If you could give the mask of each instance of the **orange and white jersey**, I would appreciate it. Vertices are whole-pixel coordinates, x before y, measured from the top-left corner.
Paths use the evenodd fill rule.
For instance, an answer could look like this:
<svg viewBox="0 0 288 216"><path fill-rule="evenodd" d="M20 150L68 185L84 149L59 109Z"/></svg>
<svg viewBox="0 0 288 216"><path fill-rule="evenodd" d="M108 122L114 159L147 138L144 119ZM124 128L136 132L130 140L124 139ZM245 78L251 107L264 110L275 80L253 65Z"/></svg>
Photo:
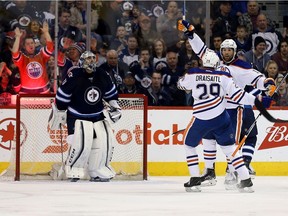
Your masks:
<svg viewBox="0 0 288 216"><path fill-rule="evenodd" d="M28 56L21 52L13 53L13 60L15 64L19 69L20 73L21 85L20 93L44 93L49 92L49 86L50 86L48 74L46 68L46 64L48 60L52 54L53 50L53 42L47 42L47 46L43 47L36 55L32 56Z"/></svg>
<svg viewBox="0 0 288 216"><path fill-rule="evenodd" d="M181 77L178 81L178 88L185 90L190 90L193 98L194 98L193 111L193 115L197 118L204 120L208 120L216 117L222 113L226 108L226 103L225 96L228 97L232 101L239 104L254 105L255 97L236 86L230 74L225 72L220 71L216 71L212 69L191 68L185 76Z"/></svg>

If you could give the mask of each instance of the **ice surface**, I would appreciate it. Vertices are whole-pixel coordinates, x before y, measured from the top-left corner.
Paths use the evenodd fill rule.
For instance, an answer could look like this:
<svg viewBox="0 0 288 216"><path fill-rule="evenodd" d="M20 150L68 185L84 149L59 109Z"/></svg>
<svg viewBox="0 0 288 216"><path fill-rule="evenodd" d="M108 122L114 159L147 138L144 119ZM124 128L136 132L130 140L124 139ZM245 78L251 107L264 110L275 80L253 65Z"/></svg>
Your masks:
<svg viewBox="0 0 288 216"><path fill-rule="evenodd" d="M255 193L250 194L233 191L226 191L223 184L225 177L218 177L218 181L216 186L202 188L202 192L198 193L186 193L182 184L190 179L187 175L183 177L149 177L149 181L113 181L106 183L83 181L73 183L65 181L24 181L16 182L0 181L0 216L103 216L170 216L241 216L288 216L288 177L264 177L256 176L254 183Z"/></svg>

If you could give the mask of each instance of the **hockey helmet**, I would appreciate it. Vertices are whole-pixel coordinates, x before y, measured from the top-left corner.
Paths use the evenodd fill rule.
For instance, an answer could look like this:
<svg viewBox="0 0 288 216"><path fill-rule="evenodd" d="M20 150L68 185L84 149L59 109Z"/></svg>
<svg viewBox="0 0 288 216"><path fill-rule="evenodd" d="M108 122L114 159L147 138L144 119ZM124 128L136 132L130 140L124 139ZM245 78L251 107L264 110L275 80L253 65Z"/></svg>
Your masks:
<svg viewBox="0 0 288 216"><path fill-rule="evenodd" d="M233 49L234 53L232 59L228 62L225 63L229 63L234 60L235 56L237 52L237 46L234 40L232 39L226 39L221 43L220 48L220 54L223 60L222 51L222 49L227 48Z"/></svg>
<svg viewBox="0 0 288 216"><path fill-rule="evenodd" d="M204 54L201 59L202 61L202 65L205 67L213 68L217 68L219 66L220 62L220 60L217 54L217 52L216 54L213 50L207 49L206 50Z"/></svg>
<svg viewBox="0 0 288 216"><path fill-rule="evenodd" d="M85 51L85 52L81 54L78 64L79 67L83 68L89 73L91 73L96 70L96 58L95 54L90 51Z"/></svg>

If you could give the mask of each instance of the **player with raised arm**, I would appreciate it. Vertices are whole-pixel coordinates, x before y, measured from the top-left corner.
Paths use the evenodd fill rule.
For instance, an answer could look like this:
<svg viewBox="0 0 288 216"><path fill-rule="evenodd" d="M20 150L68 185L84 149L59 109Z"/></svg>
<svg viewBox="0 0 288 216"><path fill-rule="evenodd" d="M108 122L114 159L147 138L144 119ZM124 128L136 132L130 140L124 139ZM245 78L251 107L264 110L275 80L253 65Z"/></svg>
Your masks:
<svg viewBox="0 0 288 216"><path fill-rule="evenodd" d="M118 100L118 93L115 86L112 82L110 77L106 72L99 68L96 69L96 57L91 51L85 51L81 56L79 60L79 66L75 66L69 69L66 77L57 91L56 98L56 104L57 108L54 119L50 121L50 126L53 130L61 123L65 123L65 110L67 110L67 121L68 133L67 142L71 145L65 165L65 171L67 178L72 181L76 181L84 177L84 170L88 167L88 173L90 177L90 181L109 181L116 175L110 164L113 152L113 134L112 129L109 123L105 118L103 111L104 107L103 103L103 99L109 103L110 107L109 116L113 122L117 122L121 116L121 109L117 102Z"/></svg>
<svg viewBox="0 0 288 216"><path fill-rule="evenodd" d="M237 172L241 181L237 186L240 192L254 192L252 187L253 185L248 170L245 165L242 156L237 152L234 157L232 155L236 148L233 128L230 117L226 109L226 102L225 98L229 97L229 99L235 103L253 105L258 99L251 94L246 93L245 91L235 85L231 76L229 73L215 70L219 64L219 57L215 52L207 48L201 57L202 63L204 68L192 68L188 70L187 74L179 79L177 84L178 88L182 90L191 91L192 97L194 98L193 111L193 116L190 122L184 132L184 140L187 162L191 178L184 186L187 192L196 191L200 191L201 179L199 168L198 155L196 149L202 138L214 140L219 144L223 152L232 163L232 165Z"/></svg>
<svg viewBox="0 0 288 216"><path fill-rule="evenodd" d="M243 89L248 85L254 88L265 91L268 95L272 96L275 89L275 83L273 79L267 78L262 74L256 70L253 69L248 63L236 58L236 49L237 47L235 43L232 39L227 39L222 42L220 50L220 55L222 59L218 68L219 70L228 72L233 78L236 85ZM206 139L202 139L202 141L204 148L205 171L202 177L202 181L208 180L210 185L216 185L214 166L216 159L216 145L215 140ZM179 22L178 29L184 32L188 37L189 42L192 46L193 50L199 57L203 56L208 48L200 38L194 31L194 27L184 20ZM236 141L237 144L239 140L242 125L243 111L243 107L227 98L227 106L226 108L232 120ZM257 132L253 131L246 143L247 148L244 145L243 149L247 149L246 151L248 154L244 155L244 161L249 170L249 165L252 158L251 153L255 146ZM236 184L237 182L236 176L233 174L234 170L230 160L228 160L228 166L231 171L227 177L225 184ZM249 128L255 118L253 112L251 105L249 110L247 110L246 126ZM270 104L268 96L264 99L269 101L267 104ZM256 89L255 93L257 93Z"/></svg>

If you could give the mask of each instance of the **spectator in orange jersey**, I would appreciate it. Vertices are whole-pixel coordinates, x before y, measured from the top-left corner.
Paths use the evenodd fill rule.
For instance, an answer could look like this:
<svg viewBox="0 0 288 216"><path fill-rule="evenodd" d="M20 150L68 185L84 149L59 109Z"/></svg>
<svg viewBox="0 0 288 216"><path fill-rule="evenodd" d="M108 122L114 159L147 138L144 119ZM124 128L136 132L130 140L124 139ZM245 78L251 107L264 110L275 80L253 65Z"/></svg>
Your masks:
<svg viewBox="0 0 288 216"><path fill-rule="evenodd" d="M54 50L53 43L49 31L48 23L44 21L42 30L44 37L46 41L46 46L42 48L38 53L35 48L36 44L32 37L26 37L24 40L24 44L23 51L20 51L20 39L23 33L18 27L14 29L15 35L15 41L12 48L12 56L14 64L19 68L20 74L20 78L21 82L19 86L15 86L15 91L20 93L35 94L44 94L50 92L50 85L49 78L48 74L46 70L46 64L48 61Z"/></svg>

